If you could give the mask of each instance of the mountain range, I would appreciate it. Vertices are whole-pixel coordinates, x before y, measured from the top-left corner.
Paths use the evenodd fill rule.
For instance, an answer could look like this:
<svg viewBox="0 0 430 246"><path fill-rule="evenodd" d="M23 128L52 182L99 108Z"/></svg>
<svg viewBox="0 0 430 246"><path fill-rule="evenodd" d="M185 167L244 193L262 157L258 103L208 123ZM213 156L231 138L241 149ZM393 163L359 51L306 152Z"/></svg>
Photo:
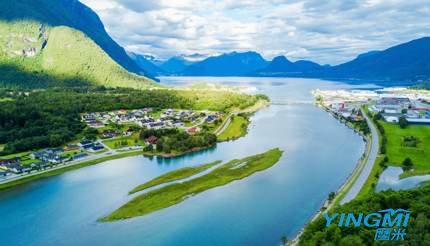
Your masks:
<svg viewBox="0 0 430 246"><path fill-rule="evenodd" d="M164 62L153 57L130 52L128 53L109 36L97 14L88 7L76 0L13 0L15 1L0 1L0 84L11 86L19 84L30 87L89 84L101 85L113 87L120 86L143 88L158 86L149 78L164 75L200 76L259 76L304 77L335 79L357 79L391 81L425 81L430 79L430 38L426 37L414 40L379 51L371 51L359 55L353 60L336 66L322 65L307 60L291 61L286 56L278 56L269 61L265 60L259 53L253 51L243 52L233 52L212 56L199 54L174 56Z"/></svg>
<svg viewBox="0 0 430 246"><path fill-rule="evenodd" d="M266 67L268 63L261 55L255 52L245 52L241 53L235 52L224 54L218 56L212 57L207 58L202 61L193 63L185 68L180 74L187 76L237 76L246 75L252 72L252 71Z"/></svg>
<svg viewBox="0 0 430 246"><path fill-rule="evenodd" d="M161 68L168 67L172 63L176 64L174 70L166 69L160 75L208 76L263 76L286 77L306 77L336 79L354 79L390 81L421 81L430 79L430 37L424 37L412 41L391 47L385 50L377 51L370 51L359 55L354 59L345 63L335 66L325 65L323 66L314 62L305 60L300 60L293 62L289 60L284 56L278 56L267 62L261 55L256 52L233 52L215 56L209 57L200 61L189 62L185 63L183 59L173 57L160 65Z"/></svg>
<svg viewBox="0 0 430 246"><path fill-rule="evenodd" d="M311 73L315 76L337 78L349 78L372 79L388 80L411 81L430 80L430 36L418 39L409 42L394 46L382 51L375 51L360 55L353 60L322 71L318 71Z"/></svg>
<svg viewBox="0 0 430 246"><path fill-rule="evenodd" d="M263 69L257 70L251 73L251 75L258 76L299 76L305 74L306 72L319 70L324 67L314 62L305 60L301 60L294 62L289 61L285 56L277 56L265 67Z"/></svg>

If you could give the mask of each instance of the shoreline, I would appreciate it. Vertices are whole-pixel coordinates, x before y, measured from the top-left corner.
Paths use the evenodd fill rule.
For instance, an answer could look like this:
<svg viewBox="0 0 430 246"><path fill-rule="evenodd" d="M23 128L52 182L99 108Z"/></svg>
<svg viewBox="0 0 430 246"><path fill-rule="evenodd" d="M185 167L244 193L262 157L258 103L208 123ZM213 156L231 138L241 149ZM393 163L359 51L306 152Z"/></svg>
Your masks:
<svg viewBox="0 0 430 246"><path fill-rule="evenodd" d="M229 126L231 123L231 117L242 113L244 114L248 114L251 116L255 113L263 108L267 107L271 105L271 101L263 100L265 99L260 99L252 106L245 109L236 111L229 114L225 121L214 131L214 133L217 137L221 135ZM240 136L234 137L230 139L220 140L217 141L219 142L227 142L236 140L247 135L248 133L249 125L251 124L251 120L249 116L245 134Z"/></svg>
<svg viewBox="0 0 430 246"><path fill-rule="evenodd" d="M208 190L223 186L235 181L244 179L258 172L264 171L277 164L284 152L278 148L274 148L258 154L238 159L234 159L219 165L207 174L181 182L178 182L171 185L167 185L160 188L148 191L133 198L112 212L98 220L100 222L111 222L143 216L172 206L181 203L185 200L190 197ZM214 163L221 163L220 160Z"/></svg>
<svg viewBox="0 0 430 246"><path fill-rule="evenodd" d="M371 151L372 141L372 136L365 136L351 125L346 122L341 121L338 117L331 112L326 106L321 103L316 104L333 117L339 121L339 123L343 123L352 130L356 132L362 136L366 146L362 156L358 161L357 165L335 192L335 196L331 202L329 202L328 198L322 202L319 209L315 213L303 226L292 240L287 243L287 245L297 245L301 236L303 233L306 227L317 219L325 212L329 211L333 207L339 204L339 203L345 196L349 191L357 180L366 165ZM372 166L375 164L373 162Z"/></svg>
<svg viewBox="0 0 430 246"><path fill-rule="evenodd" d="M81 168L98 164L104 162L138 155L142 154L142 150L125 152L117 154L110 155L91 160L85 160L71 164L67 165L63 165L48 169L42 171L16 177L17 178L10 179L5 182L0 182L0 191L7 189L33 181L40 179L46 178L64 173L68 171L76 170Z"/></svg>
<svg viewBox="0 0 430 246"><path fill-rule="evenodd" d="M153 157L172 158L177 157L191 153L196 152L202 151L213 148L217 145L215 144L210 146L194 148L180 153L169 154L165 153L154 153L146 152L141 149L122 152L101 157L94 159L78 161L78 162L70 164L65 164L33 173L18 176L10 179L0 180L0 191L15 187L23 184L41 179L50 177L81 168L102 163L102 162L124 158L138 155L142 155L145 157ZM234 113L251 112L255 112L266 106L270 105L270 101L260 99L253 105L245 109L236 112Z"/></svg>

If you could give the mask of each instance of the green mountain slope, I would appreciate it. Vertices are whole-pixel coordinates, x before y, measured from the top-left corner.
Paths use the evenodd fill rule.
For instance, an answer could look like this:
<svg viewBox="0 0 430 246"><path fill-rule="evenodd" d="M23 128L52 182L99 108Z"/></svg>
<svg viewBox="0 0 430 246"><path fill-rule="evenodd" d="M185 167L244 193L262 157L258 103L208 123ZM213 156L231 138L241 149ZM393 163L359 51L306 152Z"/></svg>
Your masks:
<svg viewBox="0 0 430 246"><path fill-rule="evenodd" d="M114 61L108 54L90 38L80 31L64 26L52 27L41 24L35 21L16 21L10 22L0 21L0 84L6 86L16 86L33 88L38 87L92 84L113 87L147 88L157 86L152 80L128 72Z"/></svg>
<svg viewBox="0 0 430 246"><path fill-rule="evenodd" d="M77 0L12 0L8 1L0 1L0 20L8 22L13 22L27 20L51 26L67 26L82 31L96 43L115 61L129 71L140 74L145 74L126 53L124 49L111 38L106 31L103 24L97 14L88 7Z"/></svg>
<svg viewBox="0 0 430 246"><path fill-rule="evenodd" d="M56 75L70 75L74 74L79 77L86 78L94 83L112 87L118 86L121 87L144 88L150 86L155 86L146 78L137 76L128 72L108 57L104 51L82 33L67 27L54 27L50 32L50 37L45 49L42 54L42 65L43 69L50 71Z"/></svg>

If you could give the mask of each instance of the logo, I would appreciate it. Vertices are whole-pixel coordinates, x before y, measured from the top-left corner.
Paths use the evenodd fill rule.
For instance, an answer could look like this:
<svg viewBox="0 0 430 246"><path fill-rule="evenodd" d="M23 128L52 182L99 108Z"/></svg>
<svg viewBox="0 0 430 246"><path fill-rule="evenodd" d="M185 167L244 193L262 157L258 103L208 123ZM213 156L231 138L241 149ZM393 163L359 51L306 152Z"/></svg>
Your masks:
<svg viewBox="0 0 430 246"><path fill-rule="evenodd" d="M410 216L410 211L402 209L386 209L364 215L362 212L357 215L350 213L335 213L330 216L329 214L325 213L324 216L326 220L326 227L328 227L332 224L337 224L338 227L345 227L352 226L356 227L363 226L370 228L376 228L374 240L404 240L404 236L406 235L406 229Z"/></svg>

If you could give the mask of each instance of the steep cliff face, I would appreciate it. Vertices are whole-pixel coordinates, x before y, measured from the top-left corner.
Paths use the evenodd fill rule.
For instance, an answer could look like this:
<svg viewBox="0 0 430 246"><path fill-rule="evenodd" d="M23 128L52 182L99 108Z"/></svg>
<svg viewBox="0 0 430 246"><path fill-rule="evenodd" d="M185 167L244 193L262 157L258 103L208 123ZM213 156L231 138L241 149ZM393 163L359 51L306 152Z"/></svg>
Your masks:
<svg viewBox="0 0 430 246"><path fill-rule="evenodd" d="M36 23L28 22L17 22L12 24L8 24L4 22L0 22L0 51L3 56L8 57L33 57L40 53L42 49L46 46L48 38L48 34L45 25ZM27 30L23 30L19 27L26 27Z"/></svg>

